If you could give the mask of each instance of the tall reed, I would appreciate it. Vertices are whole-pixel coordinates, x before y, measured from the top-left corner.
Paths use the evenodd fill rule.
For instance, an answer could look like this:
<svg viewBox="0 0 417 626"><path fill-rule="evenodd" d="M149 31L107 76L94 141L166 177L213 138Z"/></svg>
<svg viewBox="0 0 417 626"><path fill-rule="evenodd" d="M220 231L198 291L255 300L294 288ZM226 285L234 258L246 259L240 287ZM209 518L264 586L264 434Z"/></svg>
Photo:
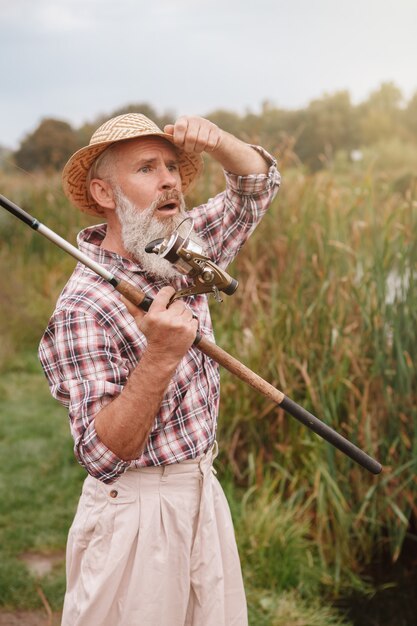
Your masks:
<svg viewBox="0 0 417 626"><path fill-rule="evenodd" d="M412 514L416 515L416 423L417 299L415 280L417 253L417 207L415 186L408 189L405 195L394 193L389 183L372 172L352 173L347 180L328 171L311 176L295 170L287 172L280 196L233 267L242 286L234 298L213 311L218 341L267 379L384 464L383 475L374 477L286 416L279 407L270 404L224 373L220 438L229 442L224 453L242 486L250 483L250 458L255 459L255 483L261 485L266 472L274 467L281 491L292 501L299 518L309 523L310 532L320 547L321 557L328 570L328 583L342 584L344 565L348 562L357 567L371 559L376 550L388 546L393 559L397 558Z"/></svg>
<svg viewBox="0 0 417 626"><path fill-rule="evenodd" d="M311 176L301 168L285 170L282 190L271 209L230 270L241 282L237 293L220 304L211 303L217 342L292 398L384 463L383 475L374 477L226 372L222 373L222 399L218 438L221 444L220 462L236 484L237 492L265 488L267 478L272 480L279 499L291 508L293 520L302 525L304 535L315 542L322 568L321 580L333 590L358 581L353 574L379 550L389 549L393 559L397 558L412 515L416 515L417 297L415 281L417 254L417 204L415 183L398 192L388 175L375 170L323 171ZM35 348L57 297L74 265L73 260L11 217L1 214L0 219L1 361L6 368L16 351ZM77 230L91 222L68 205L58 188L58 180L0 175L1 191L74 243ZM190 199L190 204L201 202L222 187L222 174L211 165ZM259 533L267 532L261 524Z"/></svg>

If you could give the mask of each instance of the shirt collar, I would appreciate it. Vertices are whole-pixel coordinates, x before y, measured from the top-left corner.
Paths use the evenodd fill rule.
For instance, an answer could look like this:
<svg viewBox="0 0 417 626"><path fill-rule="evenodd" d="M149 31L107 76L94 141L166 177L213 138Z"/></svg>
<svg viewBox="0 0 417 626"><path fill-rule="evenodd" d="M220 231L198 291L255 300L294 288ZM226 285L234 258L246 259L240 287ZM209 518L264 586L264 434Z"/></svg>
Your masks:
<svg viewBox="0 0 417 626"><path fill-rule="evenodd" d="M77 237L77 242L79 249L95 261L100 264L120 267L121 266L125 269L135 272L145 272L137 263L114 252L102 248L101 244L106 234L107 228L107 223L87 227L80 232Z"/></svg>

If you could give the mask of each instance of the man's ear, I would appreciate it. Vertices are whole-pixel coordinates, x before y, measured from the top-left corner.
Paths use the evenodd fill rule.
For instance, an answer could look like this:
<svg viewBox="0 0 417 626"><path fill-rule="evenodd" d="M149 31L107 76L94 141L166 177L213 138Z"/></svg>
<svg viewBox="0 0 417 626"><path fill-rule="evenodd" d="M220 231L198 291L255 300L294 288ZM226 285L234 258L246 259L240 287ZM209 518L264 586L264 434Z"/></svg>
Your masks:
<svg viewBox="0 0 417 626"><path fill-rule="evenodd" d="M113 191L112 187L109 182L98 178L95 178L90 181L90 192L93 198L98 205L104 208L109 209L115 209L116 205Z"/></svg>

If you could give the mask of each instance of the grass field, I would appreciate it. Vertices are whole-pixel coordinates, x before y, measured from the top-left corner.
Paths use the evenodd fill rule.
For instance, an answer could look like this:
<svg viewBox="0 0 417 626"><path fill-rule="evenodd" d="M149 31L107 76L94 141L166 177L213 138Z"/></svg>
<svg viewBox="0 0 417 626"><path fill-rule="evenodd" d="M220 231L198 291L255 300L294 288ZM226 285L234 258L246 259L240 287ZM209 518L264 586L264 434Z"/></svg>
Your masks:
<svg viewBox="0 0 417 626"><path fill-rule="evenodd" d="M16 360L0 383L1 399L0 463L3 469L0 484L1 513L0 518L0 607L9 610L43 609L45 601L55 611L60 611L65 586L64 557L66 534L73 516L85 473L74 460L65 411L50 397L46 382L35 359L31 356ZM251 622L255 626L271 625L280 626L296 623L302 626L335 626L342 623L335 612L320 605L319 596L321 570L317 558L317 551L303 525L294 525L291 510L280 498L274 485L258 494L254 489L243 493L235 488L230 480L226 480L225 487L231 502L245 574ZM44 562L56 565L45 574L40 566Z"/></svg>
<svg viewBox="0 0 417 626"><path fill-rule="evenodd" d="M0 455L2 470L0 482L1 513L0 524L0 606L32 608L42 605L37 590L39 581L32 577L21 557L30 554L52 557L57 556L57 568L42 581L42 587L51 605L56 608L61 604L64 585L63 552L67 533L84 472L73 462L72 448L64 412L51 399L41 371L34 360L25 359L23 371L23 364L16 363L16 369L4 376L0 384L1 391L0 412L1 416L0 445Z"/></svg>

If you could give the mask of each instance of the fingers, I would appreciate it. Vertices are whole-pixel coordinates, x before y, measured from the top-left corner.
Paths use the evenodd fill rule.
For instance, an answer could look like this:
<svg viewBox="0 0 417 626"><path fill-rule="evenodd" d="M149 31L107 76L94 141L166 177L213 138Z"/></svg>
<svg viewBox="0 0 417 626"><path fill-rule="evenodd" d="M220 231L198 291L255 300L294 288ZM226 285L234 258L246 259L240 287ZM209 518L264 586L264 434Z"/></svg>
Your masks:
<svg viewBox="0 0 417 626"><path fill-rule="evenodd" d="M164 311L168 308L171 297L175 294L175 289L170 286L166 286L161 288L150 307L149 311L156 312L160 312Z"/></svg>
<svg viewBox="0 0 417 626"><path fill-rule="evenodd" d="M170 305L171 298L176 293L172 287L166 286L159 291L146 313L138 308L123 297L121 299L135 320L139 330L145 335L147 342L147 350L162 360L177 363L185 354L196 338L198 330L198 321L194 316L192 310L187 307L182 300L176 300Z"/></svg>
<svg viewBox="0 0 417 626"><path fill-rule="evenodd" d="M171 305L170 302L172 297L175 293L174 287L166 286L160 290L149 308L149 312L156 313L166 312L168 310L173 314L178 316L180 315L186 318L193 319L193 312L180 300L175 300ZM132 316L142 318L146 313L133 304L123 296L120 297L122 301Z"/></svg>
<svg viewBox="0 0 417 626"><path fill-rule="evenodd" d="M155 299L157 306L151 305L150 310L149 310L152 314L156 311L159 313L165 312L166 316L172 319L177 318L180 323L186 323L191 321L194 316L192 310L185 305L183 301L179 299L171 302L171 298L175 294L175 290L170 287L163 287ZM159 294L163 292L161 297Z"/></svg>
<svg viewBox="0 0 417 626"><path fill-rule="evenodd" d="M165 286L160 290L150 306L148 313L148 317L153 317L158 316L162 322L161 314L166 321L177 319L180 324L190 322L193 320L194 316L192 310L187 307L182 300L176 300L171 303L171 299L175 292L174 288L170 286ZM145 315L145 313L123 298L122 298L129 311L134 317L142 319Z"/></svg>
<svg viewBox="0 0 417 626"><path fill-rule="evenodd" d="M174 144L187 152L199 153L204 151L211 152L218 148L221 142L223 131L210 121L200 117L185 116L178 118L174 125L168 125L164 127L164 132L173 136Z"/></svg>
<svg viewBox="0 0 417 626"><path fill-rule="evenodd" d="M180 301L175 301L169 308L173 316L175 316L179 323L190 324L194 319L198 327L198 320L194 316L192 311Z"/></svg>
<svg viewBox="0 0 417 626"><path fill-rule="evenodd" d="M180 360L191 346L196 337L198 329L198 320L193 317L193 313L181 300L177 300L170 304L170 300L175 291L172 287L164 287L159 291L147 313L137 326L145 336L147 340L148 349L155 354L164 355L164 359L172 359L176 362Z"/></svg>
<svg viewBox="0 0 417 626"><path fill-rule="evenodd" d="M169 124L164 127L164 132L167 134L173 135L174 133L174 126L173 124Z"/></svg>

